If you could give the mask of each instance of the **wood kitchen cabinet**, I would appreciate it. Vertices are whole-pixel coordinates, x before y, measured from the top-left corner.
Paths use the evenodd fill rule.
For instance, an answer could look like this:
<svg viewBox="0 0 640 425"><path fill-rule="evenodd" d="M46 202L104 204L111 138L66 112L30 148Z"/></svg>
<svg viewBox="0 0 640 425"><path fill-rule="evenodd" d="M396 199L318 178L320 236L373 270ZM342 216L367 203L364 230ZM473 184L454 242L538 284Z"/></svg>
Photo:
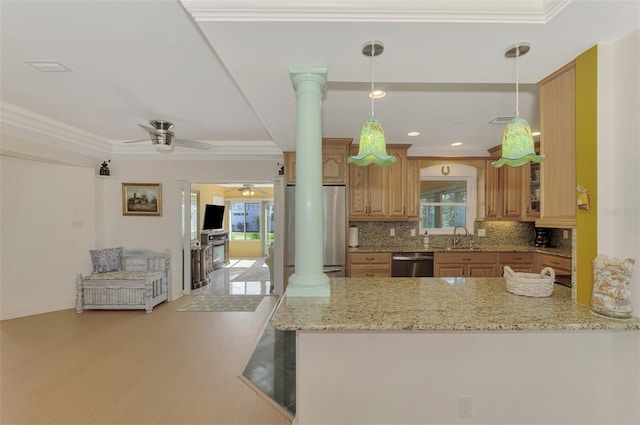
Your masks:
<svg viewBox="0 0 640 425"><path fill-rule="evenodd" d="M420 160L407 159L407 171L406 176L407 180L406 197L406 215L408 219L419 219L420 215Z"/></svg>
<svg viewBox="0 0 640 425"><path fill-rule="evenodd" d="M349 138L323 138L322 143L322 160L323 184L347 184L348 176L348 171L347 160L349 153L349 146L353 140ZM284 152L285 172L285 180L286 184L295 184L296 180L296 152Z"/></svg>
<svg viewBox="0 0 640 425"><path fill-rule="evenodd" d="M540 164L540 217L536 222L536 226L550 228L576 228L576 177L575 138L575 62L571 62L539 83L540 115L540 128L541 132L540 147L541 153L547 155L547 159Z"/></svg>
<svg viewBox="0 0 640 425"><path fill-rule="evenodd" d="M499 275L503 275L504 266L508 266L515 272L535 273L535 257L534 253L522 252L514 252L508 253L504 252L499 254Z"/></svg>
<svg viewBox="0 0 640 425"><path fill-rule="evenodd" d="M411 176L417 176L419 172L419 161L412 162L410 174L407 154L407 150L410 145L387 145L387 154L396 156L396 163L383 167L372 164L364 167L349 163L349 221L404 221L410 218L416 219L418 215L418 207L417 196L419 177L415 178L414 185L410 185ZM358 151L358 146L350 146L351 155L356 155ZM408 202L412 203L409 208Z"/></svg>
<svg viewBox="0 0 640 425"><path fill-rule="evenodd" d="M572 260L570 258L549 254L540 253L539 258L540 268L550 267L554 270L556 277L556 281L567 286L571 286L572 264Z"/></svg>
<svg viewBox="0 0 640 425"><path fill-rule="evenodd" d="M529 163L517 168L506 166L497 169L490 164L501 156L501 146L497 146L488 150L494 159L486 161L485 168L485 220L522 221L534 221L540 217L540 163ZM536 143L536 152L539 152L539 143Z"/></svg>
<svg viewBox="0 0 640 425"><path fill-rule="evenodd" d="M391 277L391 254L387 252L382 252L380 253L349 253L348 274L351 277Z"/></svg>
<svg viewBox="0 0 640 425"><path fill-rule="evenodd" d="M501 275L498 270L498 253L452 252L436 252L434 255L434 277L495 277Z"/></svg>
<svg viewBox="0 0 640 425"><path fill-rule="evenodd" d="M386 218L388 209L387 194L388 187L389 173L387 168L374 165L364 166L358 166L353 164L349 164L349 220L368 220L374 218ZM358 148L357 146L351 146L351 154L356 156Z"/></svg>

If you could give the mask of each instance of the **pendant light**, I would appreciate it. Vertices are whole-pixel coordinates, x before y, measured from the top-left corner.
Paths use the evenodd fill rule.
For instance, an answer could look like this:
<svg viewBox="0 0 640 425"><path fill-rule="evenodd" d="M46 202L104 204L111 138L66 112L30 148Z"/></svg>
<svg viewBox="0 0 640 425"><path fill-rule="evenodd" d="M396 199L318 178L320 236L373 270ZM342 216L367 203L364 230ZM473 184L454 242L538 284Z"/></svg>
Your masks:
<svg viewBox="0 0 640 425"><path fill-rule="evenodd" d="M505 129L502 144L502 156L499 160L492 163L494 167L498 168L504 165L512 167L519 167L531 162L535 162L540 163L546 159L546 155L537 155L535 152L535 146L531 129L526 119L519 116L519 77L518 60L519 56L526 54L530 49L529 43L520 43L505 50L505 57L510 58L515 57L516 61L516 111L515 116Z"/></svg>
<svg viewBox="0 0 640 425"><path fill-rule="evenodd" d="M364 44L362 51L363 55L371 57L371 118L365 122L361 132L358 155L349 157L347 162L360 166L366 166L372 163L381 166L385 166L396 162L396 157L388 155L386 151L386 145L384 133L381 123L375 118L374 109L374 94L375 90L374 85L373 58L383 52L384 48L382 43L378 41L372 41Z"/></svg>

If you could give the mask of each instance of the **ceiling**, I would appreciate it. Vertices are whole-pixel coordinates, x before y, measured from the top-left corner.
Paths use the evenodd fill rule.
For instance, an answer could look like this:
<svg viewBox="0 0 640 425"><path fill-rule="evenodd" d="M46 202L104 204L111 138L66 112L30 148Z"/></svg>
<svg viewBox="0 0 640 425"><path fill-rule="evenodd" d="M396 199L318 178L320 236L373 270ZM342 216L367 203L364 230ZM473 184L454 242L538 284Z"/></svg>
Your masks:
<svg viewBox="0 0 640 425"><path fill-rule="evenodd" d="M492 118L515 115L515 59L504 58L504 50L518 42L529 42L532 50L519 60L520 112L536 131L539 122L536 83L598 42L612 42L640 27L640 0L550 0L490 1L468 0L433 1L398 0L288 1L284 0L224 1L158 0L130 1L36 1L0 0L1 59L1 133L101 158L108 154L136 157L215 158L280 158L282 151L295 150L295 93L288 72L290 66L318 66L328 68L328 82L323 97L323 137L349 137L357 143L361 127L370 115L371 60L360 52L363 44L373 39L384 42L385 52L373 60L376 88L384 89L388 96L375 102L375 116L382 122L388 143L412 143L409 155L487 155L486 149L500 144L504 125L488 124ZM149 119L173 121L176 137L209 142L213 147L206 152L177 146L171 153L155 152L150 142L127 144L122 143L147 137L137 124L148 124ZM72 71L41 73L24 61L59 61ZM409 131L420 131L419 137L408 137ZM459 148L450 146L455 141L464 142Z"/></svg>

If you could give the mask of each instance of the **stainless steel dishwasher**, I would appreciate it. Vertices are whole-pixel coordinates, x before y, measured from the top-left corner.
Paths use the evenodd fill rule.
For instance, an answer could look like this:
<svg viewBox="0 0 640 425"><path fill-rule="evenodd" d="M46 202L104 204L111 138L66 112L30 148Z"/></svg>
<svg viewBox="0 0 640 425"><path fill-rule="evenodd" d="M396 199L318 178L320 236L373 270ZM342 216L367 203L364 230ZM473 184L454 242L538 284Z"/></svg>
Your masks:
<svg viewBox="0 0 640 425"><path fill-rule="evenodd" d="M434 277L434 255L430 252L404 252L402 253L392 253L391 277Z"/></svg>

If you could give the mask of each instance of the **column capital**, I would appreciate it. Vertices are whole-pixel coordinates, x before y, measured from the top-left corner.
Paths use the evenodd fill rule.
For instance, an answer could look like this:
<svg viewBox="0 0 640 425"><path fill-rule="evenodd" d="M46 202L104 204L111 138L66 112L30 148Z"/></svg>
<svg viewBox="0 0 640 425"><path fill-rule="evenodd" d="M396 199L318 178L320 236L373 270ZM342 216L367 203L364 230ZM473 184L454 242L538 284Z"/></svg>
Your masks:
<svg viewBox="0 0 640 425"><path fill-rule="evenodd" d="M327 79L327 67L309 66L294 66L289 68L290 77L296 89L297 89L299 83L306 81L316 82L320 86L320 90L325 90Z"/></svg>

